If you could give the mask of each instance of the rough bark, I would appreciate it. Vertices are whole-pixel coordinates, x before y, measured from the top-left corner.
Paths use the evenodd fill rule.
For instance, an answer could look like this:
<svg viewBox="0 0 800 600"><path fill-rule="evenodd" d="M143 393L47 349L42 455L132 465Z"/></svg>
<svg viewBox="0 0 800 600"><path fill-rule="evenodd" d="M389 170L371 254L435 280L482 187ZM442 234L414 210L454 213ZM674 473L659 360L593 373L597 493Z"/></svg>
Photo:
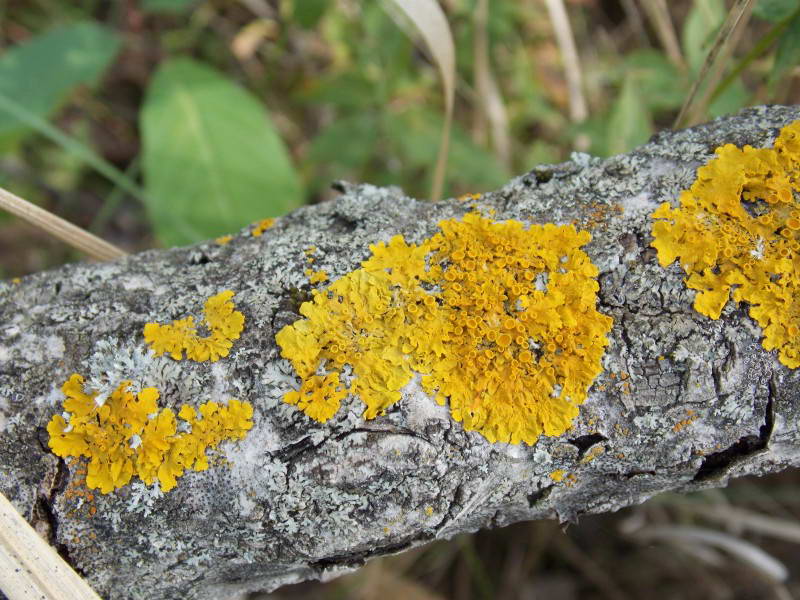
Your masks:
<svg viewBox="0 0 800 600"><path fill-rule="evenodd" d="M483 209L496 209L495 219L578 224L590 230L594 239L584 248L601 271L598 309L615 319L603 367L571 431L559 437L542 437L535 446L491 444L476 432L467 432L413 382L385 416L364 422L360 401L350 398L334 419L319 425L280 399L296 381L289 365L279 357L274 333L298 318L297 306L309 289L305 248L317 246L315 267L326 269L333 279L354 270L369 254L369 245L399 233L416 243L436 233L439 220L463 216L470 202L418 202L393 189L342 184L338 200L296 210L258 238L244 233L225 246L210 242L186 248L149 251L108 264L74 264L0 285L0 489L105 598L225 598L312 578L329 578L361 565L368 559L460 533L529 519L556 518L565 521L638 503L660 492L722 486L733 476L773 472L798 463L800 370L790 371L760 345L760 332L743 307L730 303L716 322L695 312L679 266L660 267L650 246L651 210L692 184L695 170L722 144L770 146L780 127L800 117L798 107L759 107L688 130L662 133L632 153L602 160L576 153L568 163L538 167L474 202ZM223 446L229 465L187 474L165 495L138 483L90 500L73 488L77 470L48 451L45 426L63 400L59 388L71 373L81 373L98 386L129 379L161 389L163 406L232 397L250 401L255 407L254 427L245 440ZM245 330L228 358L212 364L156 358L145 351L142 325L198 313L204 299L224 289L235 290L237 308L246 314ZM572 475L560 483L549 477L558 468Z"/></svg>

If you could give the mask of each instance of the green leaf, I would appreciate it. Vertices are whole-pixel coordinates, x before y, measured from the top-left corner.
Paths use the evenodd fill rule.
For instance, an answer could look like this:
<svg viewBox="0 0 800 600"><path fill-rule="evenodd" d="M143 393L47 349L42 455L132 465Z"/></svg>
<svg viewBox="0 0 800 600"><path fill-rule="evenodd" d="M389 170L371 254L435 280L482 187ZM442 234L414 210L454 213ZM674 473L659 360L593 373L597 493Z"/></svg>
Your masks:
<svg viewBox="0 0 800 600"><path fill-rule="evenodd" d="M347 71L311 83L311 88L297 95L299 101L318 104L332 104L339 108L362 110L366 107L375 105L376 90L377 82L369 81L361 71Z"/></svg>
<svg viewBox="0 0 800 600"><path fill-rule="evenodd" d="M641 98L645 101L650 109L656 112L672 110L680 107L685 97L687 83L675 67L666 57L664 53L653 50L635 50L626 56L623 65L624 74L635 79Z"/></svg>
<svg viewBox="0 0 800 600"><path fill-rule="evenodd" d="M307 157L313 162L322 165L336 164L349 169L361 169L373 155L378 137L380 121L377 115L370 113L361 113L337 119L320 132L310 145Z"/></svg>
<svg viewBox="0 0 800 600"><path fill-rule="evenodd" d="M637 85L633 76L628 76L625 80L621 91L612 109L608 123L606 151L609 156L629 151L636 146L646 142L652 134L653 130L650 113L639 94Z"/></svg>
<svg viewBox="0 0 800 600"><path fill-rule="evenodd" d="M294 0L293 14L294 18L301 27L308 29L314 28L324 15L327 9L330 4L330 0Z"/></svg>
<svg viewBox="0 0 800 600"><path fill-rule="evenodd" d="M142 9L146 12L157 13L178 13L183 11L193 4L195 4L197 0L141 0L140 4Z"/></svg>
<svg viewBox="0 0 800 600"><path fill-rule="evenodd" d="M769 84L773 85L782 78L785 73L800 62L800 13L791 20L791 21L778 40L773 66L769 76Z"/></svg>
<svg viewBox="0 0 800 600"><path fill-rule="evenodd" d="M66 153L90 166L111 181L119 188L137 198L142 199L144 194L137 184L111 164L96 154L93 150L77 139L72 136L68 135L45 119L31 112L26 107L0 92L0 113L7 113L30 127L62 148Z"/></svg>
<svg viewBox="0 0 800 600"><path fill-rule="evenodd" d="M438 121L439 126L442 121L440 117L425 109L409 109L402 111L387 111L384 115L384 129L393 152L406 168L414 168L421 167L429 169L436 159L440 130L434 122Z"/></svg>
<svg viewBox="0 0 800 600"><path fill-rule="evenodd" d="M179 245L230 232L260 218L280 215L300 204L303 196L300 183L287 152L264 107L253 95L231 82L214 70L190 59L179 58L163 62L149 86L141 115L141 125L143 141L142 161L147 193L147 207L156 232L164 244Z"/></svg>
<svg viewBox="0 0 800 600"><path fill-rule="evenodd" d="M726 12L723 0L695 0L684 24L682 34L683 50L692 73L698 73L713 42L715 35L725 18Z"/></svg>
<svg viewBox="0 0 800 600"><path fill-rule="evenodd" d="M32 114L42 118L48 117L77 85L95 83L114 57L120 46L120 39L108 30L92 22L81 22L48 31L10 49L0 57L0 94L11 98ZM0 138L8 139L31 131L26 123L5 111L0 111Z"/></svg>
<svg viewBox="0 0 800 600"><path fill-rule="evenodd" d="M381 106L391 101L397 92L407 85L420 85L419 61L415 59L415 46L403 30L386 14L384 2L366 2L360 18L367 42L357 46L358 68L365 71L375 83L375 92L370 96L376 99Z"/></svg>
<svg viewBox="0 0 800 600"><path fill-rule="evenodd" d="M790 15L794 11L800 8L800 0L759 0L753 10L753 16L773 23L777 23Z"/></svg>
<svg viewBox="0 0 800 600"><path fill-rule="evenodd" d="M320 132L310 143L306 155L305 172L310 172L312 176L307 180L309 191L315 194L328 187L332 181L339 179L367 180L375 182L375 176L367 170L380 154L376 148L380 134L380 116L374 111L366 111L337 118Z"/></svg>

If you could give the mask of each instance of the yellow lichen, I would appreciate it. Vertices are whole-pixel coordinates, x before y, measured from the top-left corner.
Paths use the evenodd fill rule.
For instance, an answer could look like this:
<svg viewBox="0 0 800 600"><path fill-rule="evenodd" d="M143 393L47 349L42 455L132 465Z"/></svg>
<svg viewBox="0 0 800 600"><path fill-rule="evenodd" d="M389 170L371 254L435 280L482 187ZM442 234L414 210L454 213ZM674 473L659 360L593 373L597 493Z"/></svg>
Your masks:
<svg viewBox="0 0 800 600"><path fill-rule="evenodd" d="M273 226L275 222L275 218L266 218L254 223L254 228L252 229L251 234L254 237L258 237L262 235L265 231L269 229Z"/></svg>
<svg viewBox="0 0 800 600"><path fill-rule="evenodd" d="M338 410L342 399L346 396L347 392L339 388L339 374L334 372L323 376L311 376L305 380L299 391L290 391L284 397L284 401L290 404L295 405L313 419L323 422L331 418Z"/></svg>
<svg viewBox="0 0 800 600"><path fill-rule="evenodd" d="M557 482L561 482L565 476L566 475L566 471L562 469L558 469L550 473L549 477L555 481Z"/></svg>
<svg viewBox="0 0 800 600"><path fill-rule="evenodd" d="M687 410L687 417L677 422L673 427L673 432L678 432L687 427L693 423L699 418L695 411L690 409L691 410Z"/></svg>
<svg viewBox="0 0 800 600"><path fill-rule="evenodd" d="M284 399L320 422L331 418L348 392L357 395L366 404L365 419L375 418L400 399L402 389L416 372L422 374L422 387L442 404L449 402L451 415L468 430L478 431L490 441L535 443L540 435L560 435L571 425L593 379L601 370L600 361L612 319L595 311L598 270L580 248L591 236L570 226L536 225L526 229L519 221L493 222L471 212L461 221L451 220L440 222L441 232L419 245L407 244L401 235L370 247L373 255L359 268L313 294L313 299L299 307L304 318L282 329L275 338L303 381L300 391L288 392ZM353 370L349 387L341 381L346 364Z"/></svg>
<svg viewBox="0 0 800 600"><path fill-rule="evenodd" d="M800 120L782 129L772 148L755 149L747 145L741 149L731 144L716 149L716 157L699 169L693 186L681 193L679 208L664 202L653 214L653 245L657 250L660 264L665 267L678 259L687 276L685 282L688 288L698 291L693 304L697 311L716 320L732 295L734 301L750 303L749 315L763 328L763 348L778 351L778 359L789 368L800 368Z"/></svg>
<svg viewBox="0 0 800 600"><path fill-rule="evenodd" d="M201 471L208 468L206 450L215 448L222 440L243 439L252 424L253 409L249 403L231 399L226 407L210 401L199 406L200 419L194 408L184 404L177 416L187 422L190 430L179 433L175 415L169 407L158 411L159 390L152 387L144 388L137 395L130 391L131 382L123 381L104 403L97 403L95 392L85 393L83 376L74 373L61 387L66 397L63 407L68 416L54 415L48 424L49 446L56 455L62 457L85 457L89 459L86 480L87 486L106 494L127 484L136 475L149 486L157 479L163 492L171 490L185 470Z"/></svg>
<svg viewBox="0 0 800 600"><path fill-rule="evenodd" d="M599 456L605 453L605 448L599 444L589 449L580 461L581 464L586 464L590 462Z"/></svg>
<svg viewBox="0 0 800 600"><path fill-rule="evenodd" d="M215 239L215 242L220 245L225 245L229 243L233 238L233 236L231 235L225 235L219 237Z"/></svg>
<svg viewBox="0 0 800 600"><path fill-rule="evenodd" d="M208 299L205 304L204 311L205 316L202 324L208 328L209 334L203 337L199 336L192 316L177 320L167 325L149 323L144 326L144 338L158 357L167 352L175 360L182 360L184 350L187 358L198 362L208 360L215 362L221 357L227 356L234 340L238 339L244 325L244 315L236 310L232 300L234 291L226 290Z"/></svg>
<svg viewBox="0 0 800 600"><path fill-rule="evenodd" d="M320 283L324 282L328 280L328 273L324 270L319 270L315 271L311 269L305 269L305 275L309 277L309 282L312 284Z"/></svg>
<svg viewBox="0 0 800 600"><path fill-rule="evenodd" d="M457 201L462 202L466 202L472 200L477 200L481 198L481 194L477 193L468 193L460 195L456 199Z"/></svg>

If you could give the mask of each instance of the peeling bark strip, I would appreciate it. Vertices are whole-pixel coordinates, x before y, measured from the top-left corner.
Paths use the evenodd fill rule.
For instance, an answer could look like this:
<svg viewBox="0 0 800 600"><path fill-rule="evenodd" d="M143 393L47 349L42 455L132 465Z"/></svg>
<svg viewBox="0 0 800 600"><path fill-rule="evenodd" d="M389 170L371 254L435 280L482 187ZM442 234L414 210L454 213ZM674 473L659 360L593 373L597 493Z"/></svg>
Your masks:
<svg viewBox="0 0 800 600"><path fill-rule="evenodd" d="M731 476L772 472L800 462L799 412L800 371L787 368L760 345L761 331L742 304L728 303L716 321L693 310L694 291L686 288L680 266L660 267L651 244L652 211L691 185L696 171L723 144L770 146L780 128L800 117L796 107L760 107L686 131L663 133L632 153L602 160L576 153L568 163L539 167L482 198L431 204L408 199L395 190L342 184L339 200L296 210L256 237L247 228L226 243L208 242L188 248L148 252L100 265L75 264L0 286L0 490L104 598L223 598L312 578L328 578L359 566L369 557L397 552L431 540L526 519L549 518L573 520L584 514L616 510L667 490L686 491L725 484ZM440 220L461 218L473 206L495 220L516 219L526 224L574 224L594 237L583 249L600 271L597 310L614 318L602 367L570 431L558 437L542 437L535 446L492 444L477 432L467 432L412 379L386 414L365 422L361 400L349 396L332 419L320 424L281 400L286 392L300 385L291 365L279 356L275 333L300 319L299 306L310 298L309 263L334 281L359 268L371 245L401 233L408 243L419 243L435 233ZM49 451L46 424L61 409L61 386L75 372L85 377L87 387L99 394L112 393L122 381L132 381L132 391L157 387L161 406L172 408L234 398L253 403L253 428L242 441L221 443L219 458L202 472L188 471L167 494L138 480L106 495L85 487L86 462L61 460ZM203 301L224 290L233 290L246 324L227 357L213 363L153 356L142 337L145 323L166 323L198 313Z"/></svg>

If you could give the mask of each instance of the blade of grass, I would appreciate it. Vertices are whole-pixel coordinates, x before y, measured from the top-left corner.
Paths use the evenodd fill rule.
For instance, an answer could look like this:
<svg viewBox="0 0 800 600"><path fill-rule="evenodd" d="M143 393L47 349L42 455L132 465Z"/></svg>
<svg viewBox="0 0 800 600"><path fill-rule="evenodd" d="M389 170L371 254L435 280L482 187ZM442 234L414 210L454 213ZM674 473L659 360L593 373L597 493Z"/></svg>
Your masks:
<svg viewBox="0 0 800 600"><path fill-rule="evenodd" d="M744 509L716 504L711 506L691 506L690 510L707 518L727 525L750 530L758 534L788 541L800 545L800 524L793 520L773 517Z"/></svg>
<svg viewBox="0 0 800 600"><path fill-rule="evenodd" d="M110 180L120 188L141 200L144 195L143 190L120 171L92 151L82 143L67 135L51 124L25 108L6 95L0 93L0 110L4 111L64 148Z"/></svg>
<svg viewBox="0 0 800 600"><path fill-rule="evenodd" d="M710 71L707 84L702 87L703 91L697 104L694 114L690 116L693 124L702 119L710 103L710 98L722 76L729 62L733 52L744 34L757 0L744 0L737 6L733 8L731 12L741 7L741 11L736 16L731 28L731 32L727 43L720 52L716 66Z"/></svg>
<svg viewBox="0 0 800 600"><path fill-rule="evenodd" d="M17 216L92 257L101 261L112 260L125 256L125 252L113 245L39 207L34 205L4 189L0 187L0 207Z"/></svg>
<svg viewBox="0 0 800 600"><path fill-rule="evenodd" d="M95 216L90 225L89 230L92 232L97 232L103 229L106 225L115 211L119 206L122 201L125 192L122 188L115 186L110 193L106 196L100 209ZM124 172L127 177L132 178L140 172L140 161L137 155L131 162Z"/></svg>
<svg viewBox="0 0 800 600"><path fill-rule="evenodd" d="M699 527L667 525L663 526L646 526L634 534L638 539L647 541L680 542L691 544L706 544L724 550L742 561L772 580L779 582L785 581L788 577L788 570L784 564L768 553L751 543L727 534Z"/></svg>
<svg viewBox="0 0 800 600"><path fill-rule="evenodd" d="M497 82L492 73L489 56L488 23L488 11L489 0L479 0L474 15L475 39L474 44L474 71L476 96L480 105L477 114L481 117L480 126L477 128L479 132L486 131L482 121L488 120L493 146L501 163L507 168L510 163L511 141L510 142L508 115Z"/></svg>
<svg viewBox="0 0 800 600"><path fill-rule="evenodd" d="M629 22L631 30L635 33L640 46L644 48L650 47L650 45L641 14L634 0L622 0L621 3L626 16L626 20Z"/></svg>
<svg viewBox="0 0 800 600"><path fill-rule="evenodd" d="M677 34L666 3L664 0L642 0L643 7L656 32L670 62L682 72L686 71L687 67L686 62L681 52Z"/></svg>
<svg viewBox="0 0 800 600"><path fill-rule="evenodd" d="M800 14L800 8L782 20L777 23L738 61L736 65L726 77L717 85L709 99L709 104L713 103L737 78L751 63L765 53L777 40L783 33L792 20Z"/></svg>
<svg viewBox="0 0 800 600"><path fill-rule="evenodd" d="M479 597L489 599L496 597L493 586L485 565L475 548L474 543L474 536L470 535L464 535L458 541L460 556L467 566L470 577L474 584Z"/></svg>
<svg viewBox="0 0 800 600"><path fill-rule="evenodd" d="M582 87L582 78L580 62L572 30L563 0L546 0L546 5L555 34L557 43L564 65L569 95L570 117L573 122L578 123L584 121L588 115L587 105Z"/></svg>
<svg viewBox="0 0 800 600"><path fill-rule="evenodd" d="M629 596L618 585L612 574L603 569L591 556L585 553L565 532L552 537L552 547L561 557L578 571L600 591L602 595L610 600L628 600Z"/></svg>
<svg viewBox="0 0 800 600"><path fill-rule="evenodd" d="M147 196L146 192L125 174L99 156L81 142L64 133L44 119L33 113L6 95L0 93L0 111L4 111L68 151L115 184L119 188L143 203ZM163 214L163 218L169 221L173 227L185 230L189 233L193 233L181 220Z"/></svg>
<svg viewBox="0 0 800 600"><path fill-rule="evenodd" d="M722 25L694 83L673 125L673 129L683 126L689 126L697 123L704 113L709 103L710 97L724 69L724 65L732 53L749 19L756 0L737 0L736 4L732 7ZM700 99L696 100L698 93L703 85L705 90Z"/></svg>
<svg viewBox="0 0 800 600"><path fill-rule="evenodd" d="M451 31L446 17L439 4L434 0L389 0L391 4L401 11L414 25L423 39L428 50L439 71L445 96L445 116L440 146L435 168L430 199L434 201L440 199L443 189L448 157L455 88L455 49Z"/></svg>
<svg viewBox="0 0 800 600"><path fill-rule="evenodd" d="M473 113L473 125L472 132L473 140L478 144L486 146L488 142L488 117L486 107L486 71L488 67L488 37L487 33L488 9L488 0L478 0L473 15L473 74L474 92L471 99L476 108Z"/></svg>
<svg viewBox="0 0 800 600"><path fill-rule="evenodd" d="M247 7L252 13L261 18L273 20L276 16L275 11L266 0L241 0L241 4Z"/></svg>

